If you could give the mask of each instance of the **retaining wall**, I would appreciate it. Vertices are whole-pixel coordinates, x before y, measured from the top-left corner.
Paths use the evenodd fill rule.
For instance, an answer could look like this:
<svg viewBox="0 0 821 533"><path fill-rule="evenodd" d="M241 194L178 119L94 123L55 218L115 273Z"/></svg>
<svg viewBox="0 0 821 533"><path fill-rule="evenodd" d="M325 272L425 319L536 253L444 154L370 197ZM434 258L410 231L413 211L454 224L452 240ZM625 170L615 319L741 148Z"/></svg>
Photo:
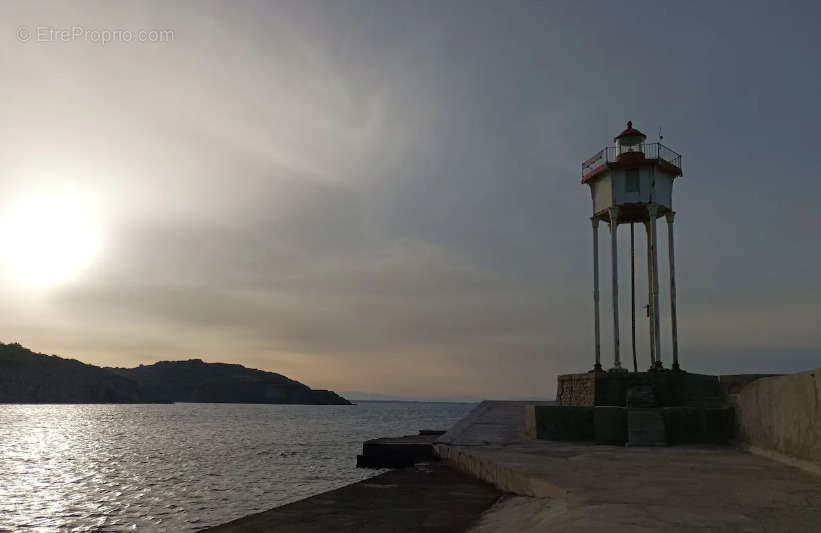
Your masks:
<svg viewBox="0 0 821 533"><path fill-rule="evenodd" d="M796 374L758 379L744 386L735 397L735 418L737 438L742 443L755 448L772 451L805 461L821 468L821 368L815 370Z"/></svg>

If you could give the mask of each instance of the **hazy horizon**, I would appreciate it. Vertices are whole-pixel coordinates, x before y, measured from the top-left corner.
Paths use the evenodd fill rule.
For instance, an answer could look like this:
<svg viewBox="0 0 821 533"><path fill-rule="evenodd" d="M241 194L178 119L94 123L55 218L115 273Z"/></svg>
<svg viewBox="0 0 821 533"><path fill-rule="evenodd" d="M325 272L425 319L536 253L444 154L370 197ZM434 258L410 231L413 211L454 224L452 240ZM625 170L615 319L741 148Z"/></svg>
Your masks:
<svg viewBox="0 0 821 533"><path fill-rule="evenodd" d="M57 2L40 6L18 0L0 4L0 64L4 69L0 174L0 341L103 366L135 366L163 360L198 358L278 372L316 388L418 398L553 398L556 374L589 370L593 361L591 202L587 186L580 185L580 163L612 141L629 119L654 142L661 126L665 144L683 154L684 175L674 186L680 359L684 370L708 373L793 372L821 366L821 289L817 199L821 194L818 142L821 38L816 28L821 10L817 3L693 3L527 2L300 2ZM649 367L643 233L637 230L638 366ZM629 360L629 235L620 227L622 358ZM608 247L601 230L602 362L611 366ZM670 344L666 238L660 239L662 359L670 367Z"/></svg>

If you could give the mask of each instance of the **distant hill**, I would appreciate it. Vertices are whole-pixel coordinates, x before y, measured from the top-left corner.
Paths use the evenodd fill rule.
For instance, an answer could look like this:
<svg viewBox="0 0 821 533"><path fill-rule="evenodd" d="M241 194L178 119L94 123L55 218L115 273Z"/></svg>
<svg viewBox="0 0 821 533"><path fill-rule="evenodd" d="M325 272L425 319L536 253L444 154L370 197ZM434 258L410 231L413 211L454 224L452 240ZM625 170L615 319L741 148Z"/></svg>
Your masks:
<svg viewBox="0 0 821 533"><path fill-rule="evenodd" d="M142 395L137 383L133 380L98 367L75 360L35 353L16 343L8 344L0 344L0 403L125 403L142 401Z"/></svg>
<svg viewBox="0 0 821 533"><path fill-rule="evenodd" d="M75 360L35 353L16 343L8 344L0 343L0 403L152 403L185 402L295 404L325 404L350 405L348 401L329 390L311 390L308 386L279 374L247 368L236 364L206 363L198 359L183 361L165 361L133 368L102 368Z"/></svg>
<svg viewBox="0 0 821 533"><path fill-rule="evenodd" d="M351 403L331 391L313 390L303 384L276 373L247 368L237 364L206 363L198 358L185 361L164 361L131 369L118 368L106 369L137 382L145 395L155 401L230 403L345 404Z"/></svg>

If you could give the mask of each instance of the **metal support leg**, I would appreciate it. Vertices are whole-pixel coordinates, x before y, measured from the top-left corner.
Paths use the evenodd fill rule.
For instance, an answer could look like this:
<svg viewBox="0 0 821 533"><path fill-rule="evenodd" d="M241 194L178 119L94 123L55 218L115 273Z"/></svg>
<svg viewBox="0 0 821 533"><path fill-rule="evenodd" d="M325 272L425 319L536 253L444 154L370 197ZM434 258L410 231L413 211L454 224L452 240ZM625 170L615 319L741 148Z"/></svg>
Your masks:
<svg viewBox="0 0 821 533"><path fill-rule="evenodd" d="M594 301L594 329L595 357L594 372L602 371L601 360L600 325L599 286L599 260L598 232L599 220L594 217L591 218L593 233L593 281L594 289L593 293Z"/></svg>
<svg viewBox="0 0 821 533"><path fill-rule="evenodd" d="M651 319L654 333L653 338L653 343L655 351L655 369L662 369L662 362L660 340L659 303L658 272L657 241L656 219L657 211L657 207L654 203L648 206L650 237L649 245L651 258L651 272L652 276L651 283L652 298L650 303L651 307Z"/></svg>
<svg viewBox="0 0 821 533"><path fill-rule="evenodd" d="M631 344L633 360L634 372L638 372L637 367L636 338L636 309L635 286L635 240L634 223L630 222L630 268L631 282L630 286L631 296Z"/></svg>
<svg viewBox="0 0 821 533"><path fill-rule="evenodd" d="M673 233L674 212L669 212L666 216L668 231L669 266L670 278L670 293L671 315L671 333L672 339L673 361L672 368L675 370L680 370L678 355L677 328L676 293L674 257L674 238Z"/></svg>
<svg viewBox="0 0 821 533"><path fill-rule="evenodd" d="M651 361L650 370L655 369L656 365L655 349L654 338L655 340L654 325L651 312L652 308L652 263L650 231L650 226L649 221L644 222L647 239L647 268L648 290L648 303L646 307L647 311L647 316L649 321L650 347L650 357Z"/></svg>
<svg viewBox="0 0 821 533"><path fill-rule="evenodd" d="M611 240L612 289L613 330L614 367L610 371L627 371L621 367L620 357L619 326L618 293L618 260L617 239L618 217L618 207L609 208Z"/></svg>

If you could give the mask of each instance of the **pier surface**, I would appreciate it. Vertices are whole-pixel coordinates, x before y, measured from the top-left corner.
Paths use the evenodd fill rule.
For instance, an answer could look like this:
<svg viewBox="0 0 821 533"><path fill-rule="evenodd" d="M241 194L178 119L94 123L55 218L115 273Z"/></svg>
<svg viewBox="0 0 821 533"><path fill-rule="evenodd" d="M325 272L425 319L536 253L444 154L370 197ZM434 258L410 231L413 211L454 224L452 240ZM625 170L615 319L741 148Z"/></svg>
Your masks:
<svg viewBox="0 0 821 533"><path fill-rule="evenodd" d="M790 466L726 446L679 446L656 448L633 448L529 439L524 432L524 409L521 402L484 402L443 437L436 446L437 454L451 464L511 494L484 514L480 522L470 530L474 533L499 532L642 532L659 531L682 532L708 531L741 532L817 532L821 522L821 478Z"/></svg>
<svg viewBox="0 0 821 533"><path fill-rule="evenodd" d="M525 406L533 403L486 401L479 405L445 434L437 437L432 447L444 463L427 463L385 473L370 479L207 530L212 533L255 532L309 533L322 531L459 533L522 533L703 532L817 532L821 523L821 476L777 461L728 446L627 447L529 439L525 430ZM408 444L403 439L381 439L373 441L381 447ZM407 441L429 441L414 436Z"/></svg>
<svg viewBox="0 0 821 533"><path fill-rule="evenodd" d="M369 479L261 513L242 518L226 524L204 530L210 533L307 533L330 532L384 533L453 533L465 531L475 524L481 513L495 503L501 493L489 485L439 463L433 463L384 473Z"/></svg>

